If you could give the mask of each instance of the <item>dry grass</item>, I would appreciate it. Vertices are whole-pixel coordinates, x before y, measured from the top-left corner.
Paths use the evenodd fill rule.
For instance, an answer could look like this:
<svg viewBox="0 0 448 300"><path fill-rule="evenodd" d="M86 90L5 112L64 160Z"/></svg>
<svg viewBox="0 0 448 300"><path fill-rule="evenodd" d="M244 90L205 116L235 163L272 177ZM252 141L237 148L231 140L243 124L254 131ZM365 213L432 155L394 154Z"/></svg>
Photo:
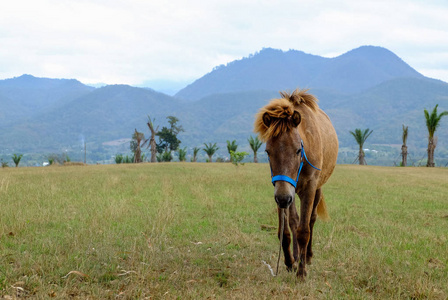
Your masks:
<svg viewBox="0 0 448 300"><path fill-rule="evenodd" d="M185 299L220 298L241 299L258 298L288 299L292 298L329 299L447 299L448 266L447 231L448 226L447 169L339 166L324 191L331 218L330 222L316 224L314 259L305 282L297 282L294 275L282 269L278 277L273 278L263 260L275 267L278 243L275 235L276 213L267 164L248 164L238 167L228 164L169 163L154 164L43 168L9 168L0 170L0 297L127 299Z"/></svg>
<svg viewBox="0 0 448 300"><path fill-rule="evenodd" d="M64 161L63 166L86 166L88 165L82 162L65 162Z"/></svg>

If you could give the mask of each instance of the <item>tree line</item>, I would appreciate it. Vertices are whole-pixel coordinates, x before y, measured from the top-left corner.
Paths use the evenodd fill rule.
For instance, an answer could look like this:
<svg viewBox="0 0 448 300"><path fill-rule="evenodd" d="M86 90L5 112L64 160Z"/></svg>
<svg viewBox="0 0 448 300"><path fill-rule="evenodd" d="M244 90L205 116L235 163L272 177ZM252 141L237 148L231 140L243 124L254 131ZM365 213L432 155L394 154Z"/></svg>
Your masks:
<svg viewBox="0 0 448 300"><path fill-rule="evenodd" d="M434 158L434 154L437 143L437 138L435 137L435 133L437 129L440 125L441 117L448 115L448 111L444 111L439 114L437 113L438 103L430 113L424 108L424 114L426 122L426 126L428 131L428 144L427 153L428 157L426 167L435 167ZM359 153L357 157L354 162L358 161L360 165L366 165L365 154L363 148L363 146L368 137L374 132L368 128L365 131L358 128L354 131L350 131L357 143L359 147ZM403 124L402 131L402 140L401 155L402 159L401 166L407 167L407 155L408 157L407 147L408 127Z"/></svg>
<svg viewBox="0 0 448 300"><path fill-rule="evenodd" d="M157 162L171 162L173 159L173 151L177 154L179 161L186 161L187 151L187 147L181 147L181 142L178 138L179 133L184 132L183 128L179 123L179 118L172 116L167 116L168 125L159 130L159 126L155 127L155 120L148 116L147 126L149 130L150 136L146 139L144 133L140 132L135 129L130 142L130 149L132 153L131 157L118 154L115 157L115 163L138 163L143 162L146 158L141 149L145 147L150 150L150 158L147 160L152 163ZM216 143L203 143L203 147L193 147L191 162L197 162L199 152L202 150L208 157L207 162L213 162L213 157L219 148ZM237 152L238 145L235 140L231 141L227 140L227 150L230 156L230 162L237 165L250 153L244 152ZM262 144L258 137L249 136L248 141L249 145L254 154L254 163L258 163L257 153Z"/></svg>
<svg viewBox="0 0 448 300"><path fill-rule="evenodd" d="M186 147L180 148L181 142L178 138L178 134L185 131L179 123L179 119L173 116L165 117L168 121L169 126L165 126L160 129L154 125L155 119L148 118L147 125L151 136L146 140L144 133L140 132L135 129L130 143L131 156L119 154L114 155L116 164L123 163L139 163L146 160L145 154L141 151L144 146L150 149L150 162L169 162L173 160L173 152L176 152L180 161L186 161L187 151ZM427 162L426 167L435 167L434 156L437 140L435 133L440 124L442 117L448 115L448 111L444 111L439 114L437 113L438 103L431 112L425 109L424 112L428 133ZM364 130L357 128L353 131L350 131L359 147L359 152L354 162L358 161L361 166L367 164L363 147L366 140L374 132L368 128ZM203 148L199 147L194 147L191 161L196 162L200 150L204 151L208 157L207 162L213 162L213 156L219 149L216 143L203 143ZM244 152L237 152L237 147L236 140L231 141L227 140L227 149L230 156L230 162L234 163L238 165L248 153ZM403 125L402 131L401 166L407 166L407 159L408 153L407 148L408 126ZM262 144L258 137L249 136L248 141L250 147L254 154L254 163L258 163L257 153ZM24 154L14 154L11 158L17 168ZM8 163L1 160L1 167L9 167ZM55 158L50 156L49 159L50 165ZM65 161L70 161L67 155Z"/></svg>

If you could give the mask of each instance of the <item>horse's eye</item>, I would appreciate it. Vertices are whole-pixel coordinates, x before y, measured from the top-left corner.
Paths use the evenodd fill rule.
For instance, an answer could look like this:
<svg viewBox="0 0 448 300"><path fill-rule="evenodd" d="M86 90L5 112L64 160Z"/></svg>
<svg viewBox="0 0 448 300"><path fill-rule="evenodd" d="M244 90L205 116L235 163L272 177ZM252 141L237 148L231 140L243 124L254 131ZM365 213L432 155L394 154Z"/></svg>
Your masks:
<svg viewBox="0 0 448 300"><path fill-rule="evenodd" d="M301 151L301 148L297 150L296 154L299 155Z"/></svg>
<svg viewBox="0 0 448 300"><path fill-rule="evenodd" d="M265 151L269 157L270 154L268 150L265 150Z"/></svg>

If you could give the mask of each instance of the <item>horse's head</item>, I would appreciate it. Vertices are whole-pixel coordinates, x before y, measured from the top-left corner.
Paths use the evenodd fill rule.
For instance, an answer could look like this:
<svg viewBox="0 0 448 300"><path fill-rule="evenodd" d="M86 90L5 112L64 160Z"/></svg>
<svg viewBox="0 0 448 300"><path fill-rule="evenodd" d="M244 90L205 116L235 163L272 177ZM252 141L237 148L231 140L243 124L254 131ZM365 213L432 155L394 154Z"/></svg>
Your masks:
<svg viewBox="0 0 448 300"><path fill-rule="evenodd" d="M306 160L306 156L302 147L302 139L297 128L302 121L302 117L300 112L309 111L316 111L318 108L317 99L312 95L307 93L307 90L301 90L297 89L292 93L281 92L282 99L274 99L261 109L257 115L254 126L254 131L259 133L260 140L266 143L266 151L269 157L271 169L272 181L275 187L275 199L280 208L286 208L293 202L295 195L295 190L302 161L302 155ZM303 106L302 110L298 109Z"/></svg>
<svg viewBox="0 0 448 300"><path fill-rule="evenodd" d="M293 201L295 197L295 189L297 182L302 148L300 135L297 127L301 121L301 116L299 112L293 109L286 109L284 113L277 117L273 116L270 112L264 112L262 119L264 126L268 128L278 129L275 134L266 139L266 151L268 155L271 170L272 180L275 189L274 193L275 201L280 208L287 208Z"/></svg>

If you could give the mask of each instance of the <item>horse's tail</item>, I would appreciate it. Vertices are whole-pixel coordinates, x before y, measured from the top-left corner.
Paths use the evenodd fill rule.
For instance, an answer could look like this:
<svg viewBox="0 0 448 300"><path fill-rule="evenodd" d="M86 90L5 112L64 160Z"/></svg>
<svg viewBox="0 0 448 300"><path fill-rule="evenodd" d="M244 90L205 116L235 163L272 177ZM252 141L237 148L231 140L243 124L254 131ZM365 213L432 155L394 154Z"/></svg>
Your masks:
<svg viewBox="0 0 448 300"><path fill-rule="evenodd" d="M326 204L324 200L324 196L323 193L321 193L321 197L317 207L317 213L320 219L324 220L325 221L329 221L330 219L327 209L327 208Z"/></svg>

